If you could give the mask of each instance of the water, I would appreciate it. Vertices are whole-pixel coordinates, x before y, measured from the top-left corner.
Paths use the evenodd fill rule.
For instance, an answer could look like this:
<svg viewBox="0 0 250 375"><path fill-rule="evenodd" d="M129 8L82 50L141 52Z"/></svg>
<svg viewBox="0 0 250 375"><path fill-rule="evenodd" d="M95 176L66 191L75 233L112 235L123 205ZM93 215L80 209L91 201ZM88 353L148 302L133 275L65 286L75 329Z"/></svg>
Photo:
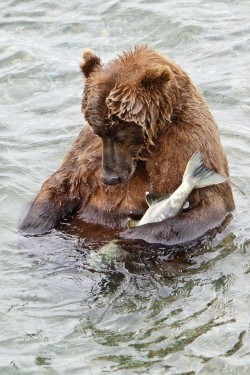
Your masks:
<svg viewBox="0 0 250 375"><path fill-rule="evenodd" d="M113 372L117 374L250 374L250 344L249 321L250 299L250 223L249 218L250 194L250 140L249 115L250 1L216 1L194 0L189 2L168 0L150 1L82 1L2 0L0 7L0 202L0 236L1 240L0 265L0 374L80 374L97 374ZM19 235L17 225L26 203L31 201L45 178L57 168L83 124L80 108L82 81L78 66L83 48L95 50L105 62L133 43L146 43L168 55L186 70L206 97L219 125L222 141L228 155L237 209L232 222L215 240L211 246L198 248L177 254L149 248L143 251L136 245L121 249L114 244L107 249L105 238L101 236L99 243L76 235L69 226L43 237L24 238Z"/></svg>

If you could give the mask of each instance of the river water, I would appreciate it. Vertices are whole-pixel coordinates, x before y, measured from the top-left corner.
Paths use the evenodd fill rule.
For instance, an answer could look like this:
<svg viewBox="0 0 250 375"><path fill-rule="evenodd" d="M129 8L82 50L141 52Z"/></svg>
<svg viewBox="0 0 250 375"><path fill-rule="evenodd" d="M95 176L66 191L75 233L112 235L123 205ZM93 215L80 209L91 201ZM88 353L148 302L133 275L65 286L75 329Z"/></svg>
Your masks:
<svg viewBox="0 0 250 375"><path fill-rule="evenodd" d="M250 98L250 2L242 0L194 0L190 1L170 0L86 1L2 0L0 6L0 243L0 374L61 374L74 375L112 373L119 375L140 374L250 374L250 216L250 130L249 126ZM82 88L82 79L79 69L80 56L83 48L89 48L101 55L103 61L107 61L123 49L145 42L169 56L186 70L205 96L218 123L222 141L229 159L234 194L237 207L233 221L210 245L179 253L162 249L140 251L135 244L126 249L117 249L115 244L105 245L105 239L94 242L71 233L70 229L56 230L44 237L24 238L18 233L17 226L26 204L32 200L45 178L57 168L74 138L83 126L80 104Z"/></svg>

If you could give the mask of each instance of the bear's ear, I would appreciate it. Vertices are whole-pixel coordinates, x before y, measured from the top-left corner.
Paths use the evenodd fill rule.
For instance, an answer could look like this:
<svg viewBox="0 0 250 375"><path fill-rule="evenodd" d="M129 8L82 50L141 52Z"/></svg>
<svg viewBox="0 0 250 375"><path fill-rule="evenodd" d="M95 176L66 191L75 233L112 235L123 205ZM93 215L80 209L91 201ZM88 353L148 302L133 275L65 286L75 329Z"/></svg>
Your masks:
<svg viewBox="0 0 250 375"><path fill-rule="evenodd" d="M100 67L101 63L100 58L93 53L89 50L85 50L83 53L83 57L84 61L81 63L80 64L80 68L86 78L88 78L93 72L95 70Z"/></svg>
<svg viewBox="0 0 250 375"><path fill-rule="evenodd" d="M145 71L141 78L141 84L144 88L148 89L152 87L153 88L158 85L162 83L165 83L169 81L171 77L171 73L169 68L166 66L158 64L155 64L154 66L149 69Z"/></svg>

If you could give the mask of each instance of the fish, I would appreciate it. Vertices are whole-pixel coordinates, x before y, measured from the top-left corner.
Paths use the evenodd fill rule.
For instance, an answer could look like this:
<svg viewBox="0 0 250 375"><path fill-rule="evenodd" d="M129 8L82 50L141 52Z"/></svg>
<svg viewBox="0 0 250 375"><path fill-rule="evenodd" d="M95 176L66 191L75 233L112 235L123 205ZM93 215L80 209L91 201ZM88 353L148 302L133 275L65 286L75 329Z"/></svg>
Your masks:
<svg viewBox="0 0 250 375"><path fill-rule="evenodd" d="M194 189L202 188L204 187L223 183L228 180L227 176L220 175L213 170L206 167L201 157L200 152L196 151L192 156L188 163L184 172L181 185L170 195L163 194L153 195L147 191L146 196L146 200L149 207L142 218L139 220L128 219L127 224L129 228L155 222L160 222L168 218L176 216L183 208L185 209L188 204L188 197Z"/></svg>

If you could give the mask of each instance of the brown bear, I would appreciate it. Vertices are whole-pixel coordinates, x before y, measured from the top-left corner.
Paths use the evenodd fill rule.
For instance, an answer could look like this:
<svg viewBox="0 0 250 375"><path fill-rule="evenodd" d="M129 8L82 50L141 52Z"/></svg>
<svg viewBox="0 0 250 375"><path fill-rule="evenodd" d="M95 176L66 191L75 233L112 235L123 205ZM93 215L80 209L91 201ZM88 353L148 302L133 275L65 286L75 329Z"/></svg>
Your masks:
<svg viewBox="0 0 250 375"><path fill-rule="evenodd" d="M229 175L228 162L220 141L217 126L203 97L183 70L169 59L145 46L139 46L121 55L107 64L102 64L99 57L89 51L85 51L83 55L84 59L80 66L85 78L85 85L82 102L82 109L87 123L74 142L59 169L46 180L21 225L21 229L27 234L42 234L52 229L64 218L70 215L86 223L92 223L114 228L126 228L128 218L140 218L145 212L147 208L145 192L170 194L181 184L183 173L188 161L194 152L199 151L206 165L222 175ZM177 244L195 239L221 224L228 213L234 209L234 201L229 181L224 183L196 190L191 194L189 201L189 210L182 211L175 217L127 230L122 235L128 238L139 239L154 243Z"/></svg>

